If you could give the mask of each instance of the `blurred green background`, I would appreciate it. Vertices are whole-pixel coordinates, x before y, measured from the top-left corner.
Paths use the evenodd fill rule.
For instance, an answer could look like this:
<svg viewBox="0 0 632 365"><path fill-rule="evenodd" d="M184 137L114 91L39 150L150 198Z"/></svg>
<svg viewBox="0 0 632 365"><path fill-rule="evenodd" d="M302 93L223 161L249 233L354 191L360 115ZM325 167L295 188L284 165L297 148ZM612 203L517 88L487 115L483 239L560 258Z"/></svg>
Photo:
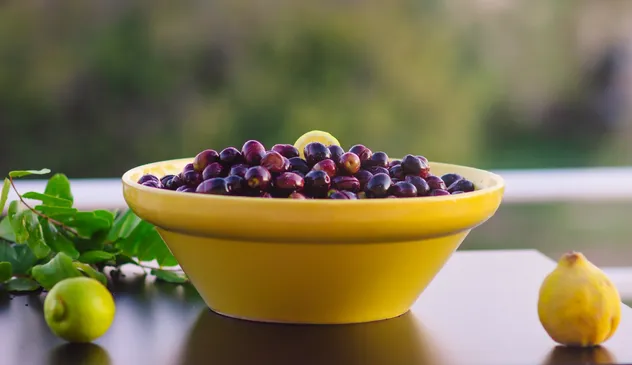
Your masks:
<svg viewBox="0 0 632 365"><path fill-rule="evenodd" d="M293 142L304 132L315 129L330 131L347 147L359 142L397 157L410 152L435 160L495 169L630 165L632 161L632 58L632 1L545 0L327 0L318 2L221 0L209 1L125 1L121 0L41 1L0 1L0 170L48 167L74 178L119 176L130 167L149 162L193 155L202 149L241 145L246 139L258 139L267 145ZM504 206L496 217L469 237L463 248L538 247L553 256L565 248L585 247L593 250L597 261L607 263L632 262L621 255L630 232L624 217L630 205L541 204Z"/></svg>

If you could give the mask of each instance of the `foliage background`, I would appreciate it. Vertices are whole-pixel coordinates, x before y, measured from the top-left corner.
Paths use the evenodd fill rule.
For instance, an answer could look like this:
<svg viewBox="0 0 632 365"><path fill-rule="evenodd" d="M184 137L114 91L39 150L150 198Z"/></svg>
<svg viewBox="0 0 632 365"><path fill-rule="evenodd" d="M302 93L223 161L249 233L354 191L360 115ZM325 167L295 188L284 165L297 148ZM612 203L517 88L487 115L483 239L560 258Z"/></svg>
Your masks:
<svg viewBox="0 0 632 365"><path fill-rule="evenodd" d="M629 165L632 159L632 2L577 0L326 0L317 2L232 0L199 1L38 0L0 2L0 171L46 167L74 178L119 176L132 166L164 159L191 156L204 148L220 148L254 138L268 144L293 141L304 132L315 128L330 131L346 146L361 142L395 156L414 151L435 160L493 168L527 168L612 165ZM463 248L537 247L553 255L569 247L592 247L601 263L630 263L632 255L621 255L630 232L621 218L630 205L507 206L469 238Z"/></svg>

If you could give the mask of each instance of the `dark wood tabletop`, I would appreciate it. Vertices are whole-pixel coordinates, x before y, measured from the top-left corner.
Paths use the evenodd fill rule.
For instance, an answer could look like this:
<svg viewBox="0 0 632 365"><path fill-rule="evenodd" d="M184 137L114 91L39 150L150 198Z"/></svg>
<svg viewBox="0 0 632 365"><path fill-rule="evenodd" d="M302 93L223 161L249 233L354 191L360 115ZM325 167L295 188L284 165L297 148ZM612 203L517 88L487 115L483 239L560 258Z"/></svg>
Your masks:
<svg viewBox="0 0 632 365"><path fill-rule="evenodd" d="M108 333L93 344L79 345L65 343L50 333L44 321L42 311L43 295L9 296L0 293L0 364L44 364L183 365L206 364L239 365L269 364L280 365L352 365L483 364L487 365L582 364L632 364L632 310L624 305L620 327L616 334L601 347L591 350L577 350L559 347L547 336L538 320L536 306L539 286L545 275L554 268L555 262L535 251L477 251L473 252L456 252L409 313L395 319L365 324L329 326L304 326L261 324L222 317L209 311L192 287L152 282L138 275L129 274L114 288L117 311L115 321Z"/></svg>

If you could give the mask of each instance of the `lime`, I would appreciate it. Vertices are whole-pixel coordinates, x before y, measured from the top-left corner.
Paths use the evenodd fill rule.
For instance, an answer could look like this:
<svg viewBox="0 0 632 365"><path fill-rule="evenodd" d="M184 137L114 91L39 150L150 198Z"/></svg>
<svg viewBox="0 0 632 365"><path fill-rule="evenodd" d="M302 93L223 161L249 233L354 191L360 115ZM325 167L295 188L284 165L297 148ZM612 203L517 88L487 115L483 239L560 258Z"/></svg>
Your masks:
<svg viewBox="0 0 632 365"><path fill-rule="evenodd" d="M51 290L46 297L44 304L44 313L46 322L54 334L70 342L90 342L102 336L109 328L113 321L115 313L115 304L112 296L108 289L98 281L87 277L75 277L60 281Z"/></svg>
<svg viewBox="0 0 632 365"><path fill-rule="evenodd" d="M334 136L329 133L322 131L317 130L313 130L304 134L294 143L294 147L298 150L301 158L305 158L304 153L304 149L307 144L314 142L320 142L326 146L335 145L340 146L339 142Z"/></svg>

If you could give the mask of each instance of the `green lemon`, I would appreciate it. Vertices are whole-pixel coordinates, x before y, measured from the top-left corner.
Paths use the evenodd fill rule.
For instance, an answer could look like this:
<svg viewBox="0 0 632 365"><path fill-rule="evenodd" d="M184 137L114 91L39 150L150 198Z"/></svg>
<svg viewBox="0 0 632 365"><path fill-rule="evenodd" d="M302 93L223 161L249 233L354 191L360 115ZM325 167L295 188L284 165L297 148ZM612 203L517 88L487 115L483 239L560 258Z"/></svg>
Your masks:
<svg viewBox="0 0 632 365"><path fill-rule="evenodd" d="M113 321L115 313L115 304L112 296L108 289L98 281L87 277L76 277L63 280L55 285L47 295L44 304L44 313L46 322L54 334L70 342L90 342L102 336L109 328Z"/></svg>

